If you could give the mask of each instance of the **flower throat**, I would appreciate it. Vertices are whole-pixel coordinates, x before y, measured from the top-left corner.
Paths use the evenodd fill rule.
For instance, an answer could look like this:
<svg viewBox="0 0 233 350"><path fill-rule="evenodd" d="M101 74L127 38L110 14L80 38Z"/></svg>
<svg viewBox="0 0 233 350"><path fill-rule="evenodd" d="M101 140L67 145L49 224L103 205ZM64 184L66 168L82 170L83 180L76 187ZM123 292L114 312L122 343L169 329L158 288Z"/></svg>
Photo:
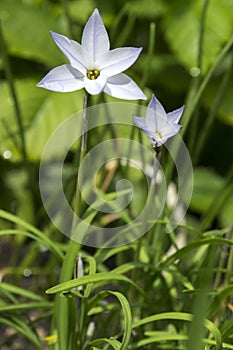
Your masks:
<svg viewBox="0 0 233 350"><path fill-rule="evenodd" d="M87 75L88 79L93 80L97 79L100 74L101 73L97 70L96 69L92 70L88 70L87 72Z"/></svg>

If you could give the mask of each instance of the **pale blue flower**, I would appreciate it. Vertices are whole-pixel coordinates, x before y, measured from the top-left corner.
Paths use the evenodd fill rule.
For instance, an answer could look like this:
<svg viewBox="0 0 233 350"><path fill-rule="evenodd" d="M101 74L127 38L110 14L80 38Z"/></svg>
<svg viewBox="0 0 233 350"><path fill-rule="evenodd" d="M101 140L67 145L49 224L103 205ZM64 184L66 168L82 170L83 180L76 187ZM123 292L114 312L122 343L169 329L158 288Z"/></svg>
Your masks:
<svg viewBox="0 0 233 350"><path fill-rule="evenodd" d="M181 127L178 123L182 115L184 109L184 105L180 108L169 113L166 113L162 105L156 97L153 94L147 109L145 118L134 116L134 120L137 126L142 129L143 132L148 136L149 140L153 147L158 147L165 143L167 139L175 135L180 131Z"/></svg>
<svg viewBox="0 0 233 350"><path fill-rule="evenodd" d="M122 72L129 68L136 60L141 52L142 48L126 47L110 50L109 37L97 8L90 17L85 26L82 35L81 44L55 32L51 32L52 37L59 48L69 60L70 64L64 64L53 69L36 85L47 89L60 92L69 92L85 88L89 94L94 95L104 92L115 97L129 100L146 99L144 94L134 81Z"/></svg>

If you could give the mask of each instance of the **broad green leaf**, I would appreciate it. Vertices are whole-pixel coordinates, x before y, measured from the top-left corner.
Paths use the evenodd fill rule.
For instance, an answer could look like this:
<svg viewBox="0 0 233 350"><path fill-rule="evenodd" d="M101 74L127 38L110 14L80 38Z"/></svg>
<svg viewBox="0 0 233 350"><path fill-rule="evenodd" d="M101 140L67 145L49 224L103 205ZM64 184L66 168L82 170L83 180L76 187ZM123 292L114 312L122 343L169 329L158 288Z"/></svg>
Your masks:
<svg viewBox="0 0 233 350"><path fill-rule="evenodd" d="M64 94L52 92L48 92L47 97L45 98L38 111L34 116L34 117L27 129L25 137L26 137L26 144L28 148L29 154L29 158L33 160L40 160L42 154L45 146L49 138L53 132L64 120L68 118L73 114L82 110L83 102L83 91L74 91L76 92ZM50 155L61 156L57 152L57 146L52 150ZM69 138L69 134L63 136L68 139ZM62 138L60 141L62 142Z"/></svg>
<svg viewBox="0 0 233 350"><path fill-rule="evenodd" d="M25 59L30 59L54 66L60 62L61 62L62 56L52 39L49 32L51 30L63 34L65 29L62 23L62 18L57 12L53 6L47 3L44 7L34 3L30 5L25 1L21 0L0 0L0 15L6 43L7 44L8 52L12 55Z"/></svg>
<svg viewBox="0 0 233 350"><path fill-rule="evenodd" d="M26 144L29 159L35 161L40 161L43 150L49 138L58 125L71 115L81 110L83 101L83 95L82 91L76 91L72 93L62 94L49 91L36 87L37 79L21 79L15 81L15 86L20 106L23 122L25 132ZM1 111L0 124L1 122L0 135L1 142L0 149L1 153L9 149L12 153L11 161L15 161L20 159L19 149L15 146L14 142L15 138L19 144L20 141L18 135L18 129L13 107L13 102L11 98L7 84L3 83L0 87L0 97ZM66 135L67 139L70 136Z"/></svg>
<svg viewBox="0 0 233 350"><path fill-rule="evenodd" d="M16 121L15 112L13 107L14 103L10 94L8 84L5 82L1 82L0 87L0 103L1 107L0 122L0 137L1 141L0 148L0 152L2 153L7 150L11 150L12 154L11 160L17 160L19 157L19 149L15 145L15 140L19 145L20 141L18 135L18 125ZM18 100L20 107L24 129L26 132L26 130L34 116L40 108L41 105L46 96L46 92L41 89L35 87L38 80L29 78L27 79L21 79L15 80L15 87Z"/></svg>
<svg viewBox="0 0 233 350"><path fill-rule="evenodd" d="M167 13L165 17L164 28L167 41L170 47L176 56L180 61L188 70L197 66L198 48L199 42L201 15L203 9L204 1L200 0L187 1L185 0L177 0L179 1L169 2ZM205 72L213 63L222 46L229 40L232 34L233 24L233 2L230 0L224 0L220 1L216 0L211 0L207 12L205 30L203 44L204 42L203 53L203 72Z"/></svg>

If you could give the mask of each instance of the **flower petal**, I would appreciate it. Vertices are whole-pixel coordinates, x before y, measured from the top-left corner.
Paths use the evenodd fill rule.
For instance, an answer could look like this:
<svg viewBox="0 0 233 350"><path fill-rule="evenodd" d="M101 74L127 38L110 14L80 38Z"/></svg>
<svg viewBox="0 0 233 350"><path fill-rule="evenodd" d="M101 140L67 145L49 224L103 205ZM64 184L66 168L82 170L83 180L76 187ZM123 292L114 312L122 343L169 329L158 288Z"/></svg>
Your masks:
<svg viewBox="0 0 233 350"><path fill-rule="evenodd" d="M99 56L100 57L108 51L110 47L109 38L101 17L97 9L95 9L92 15L91 15L84 28L82 36L81 44L88 54L92 62L89 62L89 64L95 64L98 60ZM99 68L94 66L88 68Z"/></svg>
<svg viewBox="0 0 233 350"><path fill-rule="evenodd" d="M142 91L133 80L126 75L122 73L121 73L109 78L108 77L107 83L104 89L104 92L114 97L128 100L147 99L147 98Z"/></svg>
<svg viewBox="0 0 233 350"><path fill-rule="evenodd" d="M90 78L84 77L84 86L88 93L92 95L94 95L98 94L102 92L105 86L107 81L107 77L103 74L100 74L98 78L93 80L88 79Z"/></svg>
<svg viewBox="0 0 233 350"><path fill-rule="evenodd" d="M139 55L142 50L142 48L125 47L123 48L119 48L112 50L108 52L103 56L102 55L101 60L103 62L98 62L99 67L103 71L106 76L110 77L120 73L124 71L128 68L135 62Z"/></svg>
<svg viewBox="0 0 233 350"><path fill-rule="evenodd" d="M168 121L173 123L178 124L179 121L182 115L184 108L184 106L180 107L180 108L168 113L167 115L168 117Z"/></svg>
<svg viewBox="0 0 233 350"><path fill-rule="evenodd" d="M146 120L147 128L153 131L159 130L163 125L167 123L167 120L166 113L162 105L155 95L152 95L152 97L147 109L146 116Z"/></svg>
<svg viewBox="0 0 233 350"><path fill-rule="evenodd" d="M69 92L73 91L78 90L84 87L83 77L81 73L70 65L66 65L58 66L50 71L37 85L39 87L58 92Z"/></svg>
<svg viewBox="0 0 233 350"><path fill-rule="evenodd" d="M86 73L85 57L85 53L83 49L79 43L73 40L68 39L67 37L54 32L50 31L52 37L56 44L59 48L69 60L71 65L85 75Z"/></svg>
<svg viewBox="0 0 233 350"><path fill-rule="evenodd" d="M146 128L145 127L145 118L134 116L134 121L137 126L142 129Z"/></svg>
<svg viewBox="0 0 233 350"><path fill-rule="evenodd" d="M160 131L163 137L164 139L164 137L169 138L175 135L180 131L181 127L180 125L176 124L174 124L168 123L166 127L165 125L164 127L160 129Z"/></svg>

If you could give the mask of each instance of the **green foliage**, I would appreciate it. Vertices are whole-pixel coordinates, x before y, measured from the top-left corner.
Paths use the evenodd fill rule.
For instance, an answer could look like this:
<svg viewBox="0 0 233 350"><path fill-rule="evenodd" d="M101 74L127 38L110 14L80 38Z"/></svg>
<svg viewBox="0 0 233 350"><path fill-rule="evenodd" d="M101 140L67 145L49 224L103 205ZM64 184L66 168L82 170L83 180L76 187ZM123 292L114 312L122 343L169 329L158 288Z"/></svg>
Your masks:
<svg viewBox="0 0 233 350"><path fill-rule="evenodd" d="M0 0L0 19L4 42L0 46L0 174L1 188L0 209L0 349L88 350L179 349L233 349L232 331L233 251L232 228L233 221L232 152L233 103L232 96L233 0L193 0L141 0L106 2L95 0ZM110 35L112 49L119 45L143 47L143 52L129 73L144 90L149 100L153 92L162 101L168 111L185 104L182 135L193 162L194 186L191 202L183 221L171 233L166 231L170 209L168 204L155 224L145 235L129 244L105 249L82 246L64 237L46 215L39 191L38 178L40 162L46 144L55 129L65 120L83 109L83 91L61 94L37 88L36 84L50 69L67 61L51 39L50 29L79 41L85 21L97 6ZM144 206L148 193L145 174L130 163L114 161L100 168L96 177L100 199L94 201L95 206L103 200L109 203L112 213L100 213L80 199L83 218L86 223L102 227L117 227L131 222ZM146 137L125 126L112 125L97 128L88 134L88 150L102 141L113 137L133 139L149 148ZM79 144L71 148L64 163L64 188L68 201L74 206L75 181L80 157ZM114 201L128 190L116 191L118 182L122 178L132 181L134 189L133 202L115 214ZM161 160L167 183L176 194L177 180L173 162L165 148ZM59 151L71 135L67 134L58 147L55 145L46 161L50 164L60 159ZM120 234L129 235L140 231L145 223L136 223L127 231L122 230ZM92 104L117 101L111 97L94 96ZM27 152L26 158L22 151L22 136L19 125L19 115L21 119ZM77 256L82 261L84 276L74 268ZM150 168L141 154L142 169L149 172ZM85 236L87 227L80 224L79 229ZM11 72L10 76L3 52L5 52ZM178 213L184 210L185 203L181 203ZM65 220L62 209L58 219ZM17 95L12 94L11 83ZM93 185L88 183L87 190Z"/></svg>
<svg viewBox="0 0 233 350"><path fill-rule="evenodd" d="M165 18L165 34L171 48L182 63L188 70L194 67L198 67L198 57L201 15L204 4L203 0L187 1L179 0L168 6L168 12ZM232 34L233 6L232 1L226 0L220 1L214 0L209 2L209 6L206 17L203 38L203 54L202 58L203 62L203 74L213 64L216 56L225 42L229 40Z"/></svg>

